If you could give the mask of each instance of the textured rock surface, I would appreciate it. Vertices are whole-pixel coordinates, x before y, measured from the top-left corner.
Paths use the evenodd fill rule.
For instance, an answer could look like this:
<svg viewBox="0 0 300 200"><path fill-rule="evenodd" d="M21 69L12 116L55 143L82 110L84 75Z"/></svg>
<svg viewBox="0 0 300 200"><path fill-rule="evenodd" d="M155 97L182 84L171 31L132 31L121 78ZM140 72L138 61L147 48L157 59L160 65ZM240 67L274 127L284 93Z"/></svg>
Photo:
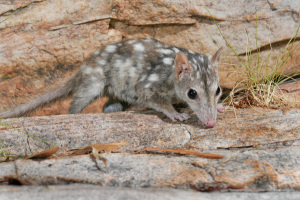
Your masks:
<svg viewBox="0 0 300 200"><path fill-rule="evenodd" d="M171 189L146 189L148 188L141 189L119 188L102 187L89 185L78 185L59 186L35 187L0 187L0 199L7 199L16 200L21 198L26 199L38 200L41 199L64 199L68 200L85 199L111 199L134 200L138 200L142 199L147 200L183 200L181 199L190 200L213 200L217 199L228 200L259 200L264 199L281 200L283 199L296 200L300 198L300 192L281 192L255 193L251 192L247 193L233 192L227 193L221 192L207 193L203 193L192 191L187 191Z"/></svg>
<svg viewBox="0 0 300 200"><path fill-rule="evenodd" d="M164 116L148 111L136 113L131 112L107 114L66 115L47 117L38 117L0 120L1 124L5 122L16 129L1 126L2 140L7 152L11 155L27 155L47 148L48 146L16 130L17 129L39 138L58 145L63 151L72 148L78 148L95 143L126 142L129 143L114 153L105 153L101 155L107 159L107 165L109 172L106 172L102 161L94 162L88 155L49 159L44 161L20 160L0 164L0 178L8 175L17 177L34 185L47 184L88 183L104 186L131 187L175 188L188 189L192 187L202 190L212 189L221 190L238 189L242 191L258 191L299 190L300 186L299 168L300 160L299 142L300 126L300 110L292 110L286 111L255 108L255 109L232 110L218 116L218 125L212 129L205 129L197 124L196 116L185 123L171 123ZM144 147L151 147L174 149L186 149L223 155L224 159L214 160L200 158L193 156L185 156L158 154L134 154L129 151Z"/></svg>
<svg viewBox="0 0 300 200"><path fill-rule="evenodd" d="M242 191L261 191L296 190L300 189L299 177L300 152L297 147L277 149L274 153L274 149L270 150L252 150L236 152L221 150L216 152L225 156L225 160L210 160L188 156L152 155L146 154L134 155L126 153L105 153L101 155L107 160L107 165L109 172L106 172L105 167L102 161L98 161L97 164L87 155L81 156L75 156L58 159L56 158L43 161L21 160L17 160L14 165L9 166L15 169L15 173L6 175L14 176L33 185L55 185L73 183L81 183L96 184L102 186L123 187L142 188L146 187L159 188L175 188L188 189L194 187L204 191L208 188L215 188L211 190L225 190L234 189ZM4 168L9 167L5 164Z"/></svg>
<svg viewBox="0 0 300 200"><path fill-rule="evenodd" d="M89 156L76 156L42 161L20 160L0 163L0 181L4 176L11 175L36 185L46 184L90 183L94 185L81 185L38 187L0 187L0 198L18 199L22 198L39 199L46 197L73 199L89 196L119 199L224 199L299 199L299 192L285 193L272 192L266 193L239 193L247 191L264 191L299 190L300 186L299 168L300 110L282 110L250 109L231 111L219 115L217 127L210 129L205 129L197 124L196 116L186 122L173 124L162 115L151 111L122 113L103 115L70 115L0 120L17 129L0 126L1 136L1 144L9 155L28 155L45 149L50 146L26 136L24 132L53 143L65 150L97 143L122 142L130 143L116 152L102 154L107 160L109 172L106 172L102 161L93 162ZM225 42L222 38L210 15L200 1L140 0L89 0L25 0L21 1L0 1L0 112L8 108L25 102L43 93L59 86L64 80L69 78L89 55L103 45L136 37L152 37L172 45L176 45L207 54L212 54L218 48L216 44L225 46ZM261 61L269 56L271 43L275 57L279 56L300 22L300 2L296 0L264 0L252 1L245 0L227 1L209 1L204 2L222 30L224 35L239 55L244 59L246 50L252 50L252 60L255 60L256 38L255 33L257 20L257 44L261 49ZM225 155L223 160L211 160L189 156L154 154L131 154L131 150L144 147L151 147L177 149L184 149ZM240 68L238 59L227 49L222 59L220 70L221 83L223 87L232 87L240 78L235 72L235 68ZM66 113L70 98L38 111L35 115L45 115ZM291 72L300 68L300 45L288 61L287 72ZM189 190L192 188L202 190L238 190L238 193L200 193ZM85 112L100 112L104 101L98 101L86 108ZM281 87L288 93L298 91L299 83ZM268 61L271 67L277 59L273 58ZM98 185L121 187L103 188ZM300 33L298 33L298 40L293 46L299 44ZM149 189L139 189L142 187L153 187ZM129 189L123 187L134 187L138 189Z"/></svg>
<svg viewBox="0 0 300 200"><path fill-rule="evenodd" d="M281 91L284 95L284 97L289 97L287 98L293 101L291 102L298 102L299 105L300 103L300 79L298 79L298 80L284 84L280 86Z"/></svg>
<svg viewBox="0 0 300 200"><path fill-rule="evenodd" d="M75 2L71 0L28 0L24 1L9 1L0 3L0 111L28 101L38 95L58 86L65 79L71 76L81 63L95 50L105 44L136 37L153 37L170 44L184 47L199 52L210 54L214 53L218 47L215 43L225 46L225 42L222 38L210 15L200 1L139 0L135 1L125 0L93 0L89 1L79 0ZM292 1L258 0L256 6L258 22L257 33L257 44L261 48L261 60L268 58L270 51L269 44L273 44L274 56L280 55L290 37L292 36L300 22L299 12L300 2L296 0ZM238 53L243 57L247 48L252 50L256 49L255 31L256 21L254 1L242 0L234 1L205 1L206 6L217 21L227 39ZM227 49L220 68L221 83L223 87L232 87L236 81L241 79L234 72L239 60ZM37 115L65 113L69 101L67 100L53 106L49 109L38 111ZM287 73L300 68L300 45L288 61ZM86 110L86 112L100 112L103 102L98 102ZM272 66L276 59L271 58L268 63ZM16 12L20 7L24 8ZM252 57L256 56L253 52Z"/></svg>
<svg viewBox="0 0 300 200"><path fill-rule="evenodd" d="M95 143L128 142L130 143L120 150L131 150L144 147L171 148L179 148L209 150L214 150L218 148L231 148L254 147L267 148L284 147L283 143L289 141L293 141L293 145L299 146L300 132L300 110L295 109L287 111L256 108L252 109L227 110L225 113L218 115L217 125L211 129L205 129L197 123L197 118L194 114L191 119L183 123L172 123L162 114L154 112L152 110L141 112L125 112L110 114L63 115L44 117L21 118L0 120L1 122L5 122L16 129L27 132L31 135L55 144L64 149L78 148ZM14 155L27 155L48 147L48 146L40 142L27 137L24 133L18 131L7 127L1 127L3 143L7 151Z"/></svg>

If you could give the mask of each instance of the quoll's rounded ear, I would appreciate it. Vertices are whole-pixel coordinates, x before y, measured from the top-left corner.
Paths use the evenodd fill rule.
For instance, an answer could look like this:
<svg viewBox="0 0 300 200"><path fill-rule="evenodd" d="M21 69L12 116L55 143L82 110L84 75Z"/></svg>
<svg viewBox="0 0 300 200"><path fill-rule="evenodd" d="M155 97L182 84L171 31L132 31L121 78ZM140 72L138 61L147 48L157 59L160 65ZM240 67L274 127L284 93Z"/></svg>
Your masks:
<svg viewBox="0 0 300 200"><path fill-rule="evenodd" d="M186 54L182 52L178 52L176 55L175 62L175 67L176 77L180 80L185 76L190 74L192 70L192 69L190 65Z"/></svg>
<svg viewBox="0 0 300 200"><path fill-rule="evenodd" d="M222 54L224 48L222 47L220 47L216 52L214 55L209 57L210 58L210 62L211 64L214 68L218 68L218 66L221 54Z"/></svg>

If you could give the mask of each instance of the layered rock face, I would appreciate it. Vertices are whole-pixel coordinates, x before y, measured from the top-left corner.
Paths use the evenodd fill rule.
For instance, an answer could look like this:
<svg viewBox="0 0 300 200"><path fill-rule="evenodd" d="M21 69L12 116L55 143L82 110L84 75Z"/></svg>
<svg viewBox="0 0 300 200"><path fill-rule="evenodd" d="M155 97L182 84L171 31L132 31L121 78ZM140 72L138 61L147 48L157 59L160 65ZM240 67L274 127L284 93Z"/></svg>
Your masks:
<svg viewBox="0 0 300 200"><path fill-rule="evenodd" d="M137 0L133 1L125 0L80 0L76 1L68 0L26 0L22 1L0 1L0 112L25 102L47 91L54 89L71 76L85 59L101 46L126 39L146 37L152 37L171 45L175 45L206 54L212 54L221 46L227 45L214 22L214 18L224 36L242 59L246 60L246 52L251 50L252 61L256 60L256 48L261 47L260 57L261 61L267 59L269 67L277 63L275 58L280 56L286 45L295 32L300 22L300 2L296 0L292 1L261 0L255 1L244 0L226 1L222 0L216 1L211 0L203 2L196 0L171 1L167 0ZM229 88L233 87L235 83L243 78L236 73L236 69L244 72L239 60L230 49L226 48L220 69L221 86ZM65 100L35 113L41 115L66 113L69 100ZM300 69L300 50L299 45L287 62L287 73ZM99 101L88 107L84 112L100 112L103 102ZM293 45L294 48L300 41L296 41ZM272 49L271 59L268 58ZM300 39L300 32L296 37Z"/></svg>
<svg viewBox="0 0 300 200"><path fill-rule="evenodd" d="M79 199L78 195L89 197L94 196L115 199L292 199L299 199L300 177L300 152L299 148L300 116L300 109L280 110L257 108L230 110L218 115L217 124L214 128L206 129L197 123L198 119L189 109L180 110L192 115L190 120L184 122L172 123L164 115L151 110L103 114L46 116L12 119L0 119L1 139L1 155L8 158L7 162L0 162L0 185L16 178L34 186L28 187L17 187L6 186L0 188L0 199L14 198L18 195L32 199L39 199L54 195L66 199ZM206 54L212 54L221 46L226 47L226 39L245 63L255 62L257 58L256 48L260 48L260 60L270 67L276 65L276 58L281 55L300 23L300 0L205 0L75 0L15 0L13 1L0 1L0 112L28 101L59 86L76 72L84 60L100 47L107 44L133 38L151 37L172 45L175 45ZM102 157L107 160L107 166L100 160L93 160L87 155L56 157L38 162L26 159L8 160L20 156L29 155L47 149L49 145L29 136L49 142L61 148L61 152L75 148L81 148L88 145L124 142L129 143L113 153L102 153ZM219 72L222 87L230 88L247 76L239 76L245 71L237 57L229 48L225 48ZM164 152L137 152L143 148L152 148L201 152L222 155L223 159L213 160L190 155L168 154ZM288 60L285 73L289 73L300 69L300 32L296 41L287 48L296 48ZM40 109L31 115L49 115L66 113L71 99L65 99L45 108ZM104 100L99 100L87 107L83 112L101 112ZM300 81L281 87L286 93L300 92ZM199 193L198 191L210 192L215 191L231 191L229 192ZM246 54L251 51L250 62ZM280 193L280 191L299 191ZM221 35L215 23L220 27Z"/></svg>
<svg viewBox="0 0 300 200"><path fill-rule="evenodd" d="M299 167L300 161L299 139L300 127L300 109L286 111L257 108L229 110L218 116L218 123L214 128L206 129L197 124L197 116L193 115L187 122L173 123L164 116L152 111L115 113L107 114L65 115L33 117L0 120L0 124L6 123L15 128L0 126L2 144L9 157L29 155L47 149L49 145L27 136L24 132L53 144L61 148L60 153L66 153L67 149L81 148L91 144L126 143L118 150L101 154L107 161L107 172L104 164L101 160L93 161L89 155L66 156L58 155L51 159L36 161L25 159L0 163L0 181L8 177L14 177L27 182L31 185L64 185L73 183L92 184L104 187L115 187L115 192L121 189L132 188L142 188L143 192L147 188L172 188L188 190L213 191L222 191L236 190L240 192L279 191L299 191L300 185L300 171ZM224 156L220 159L209 159L192 155L169 154L159 151L138 151L145 148L153 148L173 150L187 150ZM1 194L10 194L9 190L4 190Z"/></svg>

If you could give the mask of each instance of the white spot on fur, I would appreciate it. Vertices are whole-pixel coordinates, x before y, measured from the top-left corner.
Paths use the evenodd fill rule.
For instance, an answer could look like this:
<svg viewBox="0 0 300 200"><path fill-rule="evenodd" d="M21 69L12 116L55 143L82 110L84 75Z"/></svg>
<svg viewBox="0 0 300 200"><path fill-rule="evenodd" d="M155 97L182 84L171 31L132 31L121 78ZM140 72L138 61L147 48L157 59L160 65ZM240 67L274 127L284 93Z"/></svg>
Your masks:
<svg viewBox="0 0 300 200"><path fill-rule="evenodd" d="M149 65L149 67L147 67L147 70L151 70L152 69Z"/></svg>
<svg viewBox="0 0 300 200"><path fill-rule="evenodd" d="M200 72L198 70L196 74L197 75L197 79L200 79Z"/></svg>
<svg viewBox="0 0 300 200"><path fill-rule="evenodd" d="M106 52L102 52L101 55L102 59L106 59L108 55Z"/></svg>
<svg viewBox="0 0 300 200"><path fill-rule="evenodd" d="M126 59L126 60L123 67L126 68L132 68L132 60L130 59Z"/></svg>
<svg viewBox="0 0 300 200"><path fill-rule="evenodd" d="M138 43L134 45L134 50L137 51L143 52L145 49L143 44L142 43Z"/></svg>
<svg viewBox="0 0 300 200"><path fill-rule="evenodd" d="M159 76L156 74L151 74L148 78L149 81L154 82L159 80Z"/></svg>
<svg viewBox="0 0 300 200"><path fill-rule="evenodd" d="M207 85L210 85L211 81L210 83L210 79L207 79Z"/></svg>
<svg viewBox="0 0 300 200"><path fill-rule="evenodd" d="M150 83L146 84L144 88L149 88L152 84L153 83Z"/></svg>
<svg viewBox="0 0 300 200"><path fill-rule="evenodd" d="M173 58L167 57L163 59L163 63L167 65L172 65L173 63Z"/></svg>
<svg viewBox="0 0 300 200"><path fill-rule="evenodd" d="M111 53L115 52L117 47L114 45L108 45L108 47L107 45L105 49L106 51L107 52Z"/></svg>
<svg viewBox="0 0 300 200"><path fill-rule="evenodd" d="M195 58L194 59L193 57L193 62L196 66L197 62Z"/></svg>
<svg viewBox="0 0 300 200"><path fill-rule="evenodd" d="M122 60L119 59L115 61L114 66L114 67L118 68L122 66Z"/></svg>
<svg viewBox="0 0 300 200"><path fill-rule="evenodd" d="M87 75L92 73L92 68L90 67L85 67L87 68L83 69L83 74L87 74Z"/></svg>
<svg viewBox="0 0 300 200"><path fill-rule="evenodd" d="M91 76L90 79L90 81L95 82L97 81L97 77L93 76ZM94 82L94 84L95 84L95 83Z"/></svg>
<svg viewBox="0 0 300 200"><path fill-rule="evenodd" d="M94 73L102 75L104 75L103 69L99 67L98 67L94 69Z"/></svg>
<svg viewBox="0 0 300 200"><path fill-rule="evenodd" d="M189 53L194 54L196 53L190 50L188 50Z"/></svg>
<svg viewBox="0 0 300 200"><path fill-rule="evenodd" d="M103 66L104 65L106 64L106 60L103 59L99 61L98 59L97 62L98 64Z"/></svg>
<svg viewBox="0 0 300 200"><path fill-rule="evenodd" d="M208 77L211 75L211 70L206 70L206 73Z"/></svg>
<svg viewBox="0 0 300 200"><path fill-rule="evenodd" d="M173 50L177 53L181 51L177 48L175 47L174 47L173 46Z"/></svg>
<svg viewBox="0 0 300 200"><path fill-rule="evenodd" d="M140 80L140 82L142 82L146 79L147 75L143 75Z"/></svg>
<svg viewBox="0 0 300 200"><path fill-rule="evenodd" d="M90 96L94 96L96 94L100 94L102 87L103 89L103 84L99 82L98 83L98 78L94 76L93 76L89 79L94 83L90 84L90 87L86 89L88 90L84 91L88 93L86 95Z"/></svg>
<svg viewBox="0 0 300 200"><path fill-rule="evenodd" d="M136 39L131 40L127 41L128 44L132 44L136 42Z"/></svg>
<svg viewBox="0 0 300 200"><path fill-rule="evenodd" d="M128 58L125 62L120 65L122 67L119 67L119 75L121 78L126 76L127 74L128 72L130 76L132 72L130 70L132 67L132 61L129 59ZM134 76L133 74L132 78Z"/></svg>
<svg viewBox="0 0 300 200"><path fill-rule="evenodd" d="M211 62L212 56L213 55L208 55L208 59L210 63Z"/></svg>
<svg viewBox="0 0 300 200"><path fill-rule="evenodd" d="M150 38L146 38L142 40L146 42L151 42L153 40Z"/></svg>
<svg viewBox="0 0 300 200"><path fill-rule="evenodd" d="M100 50L99 49L95 51L94 54L95 55L99 55L100 54Z"/></svg>
<svg viewBox="0 0 300 200"><path fill-rule="evenodd" d="M201 64L198 64L198 70L201 72L202 71Z"/></svg>
<svg viewBox="0 0 300 200"><path fill-rule="evenodd" d="M203 64L204 61L203 56L200 56L199 59Z"/></svg>
<svg viewBox="0 0 300 200"><path fill-rule="evenodd" d="M169 54L173 53L173 51L169 49L157 49L156 52L163 54Z"/></svg>
<svg viewBox="0 0 300 200"><path fill-rule="evenodd" d="M136 69L134 67L130 67L129 69L129 73L130 77L136 77Z"/></svg>

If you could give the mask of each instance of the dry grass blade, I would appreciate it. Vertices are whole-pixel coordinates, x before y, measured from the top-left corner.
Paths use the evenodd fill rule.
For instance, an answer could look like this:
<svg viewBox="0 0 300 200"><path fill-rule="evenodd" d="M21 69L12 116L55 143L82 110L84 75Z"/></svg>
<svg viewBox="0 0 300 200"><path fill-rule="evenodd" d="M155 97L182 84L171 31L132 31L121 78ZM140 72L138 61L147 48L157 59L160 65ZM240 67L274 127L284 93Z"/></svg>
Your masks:
<svg viewBox="0 0 300 200"><path fill-rule="evenodd" d="M199 157L210 159L221 159L225 156L222 155L206 153L196 152L197 151L181 150L170 149L152 148L145 148L136 150L132 151L135 153L145 152L149 152L149 153L153 152L158 153L170 153L174 154L189 155L193 155Z"/></svg>
<svg viewBox="0 0 300 200"><path fill-rule="evenodd" d="M212 186L208 185L204 185L200 187L197 187L191 184L190 185L191 189L196 190L194 191L206 192L210 192L226 190L241 190L245 189L245 186L241 185L226 185L228 186L224 185L220 186L218 184L217 186L215 185Z"/></svg>
<svg viewBox="0 0 300 200"><path fill-rule="evenodd" d="M30 156L24 159L45 159L50 157L57 152L60 148L56 146L57 147L52 147L43 151Z"/></svg>
<svg viewBox="0 0 300 200"><path fill-rule="evenodd" d="M0 185L30 185L29 183L14 176L4 176L3 179L0 179Z"/></svg>
<svg viewBox="0 0 300 200"><path fill-rule="evenodd" d="M102 151L107 151L107 152L116 150L120 148L121 147L120 145L112 144L95 144L91 145L91 146L99 151L101 150Z"/></svg>
<svg viewBox="0 0 300 200"><path fill-rule="evenodd" d="M89 145L85 147L78 149L71 149L68 151L72 151L72 155L81 155L89 153L93 151L94 149L100 151L106 151L108 152L116 150L120 148L122 144L123 145L129 144L127 142L123 142L121 143L117 143L99 144L95 144Z"/></svg>
<svg viewBox="0 0 300 200"><path fill-rule="evenodd" d="M99 149L93 146L92 147L92 154L94 158L97 159L101 160L104 164L106 169L107 174L108 173L107 160L99 155ZM96 163L98 169L100 170L100 168L97 163L96 160L93 161Z"/></svg>
<svg viewBox="0 0 300 200"><path fill-rule="evenodd" d="M80 155L87 154L92 152L92 154L90 154L91 159L92 159L96 166L99 171L102 169L98 166L97 159L101 160L104 164L106 169L107 174L108 173L107 160L101 156L100 157L99 151L103 151L110 152L118 149L123 145L129 144L127 143L129 142L121 142L119 143L98 144L95 144L89 145L80 149L72 149L68 151L73 153L70 155Z"/></svg>
<svg viewBox="0 0 300 200"><path fill-rule="evenodd" d="M12 157L8 156L4 158L2 158L4 159L0 158L0 163L5 162L9 162L14 161L20 158L21 157L17 156Z"/></svg>

